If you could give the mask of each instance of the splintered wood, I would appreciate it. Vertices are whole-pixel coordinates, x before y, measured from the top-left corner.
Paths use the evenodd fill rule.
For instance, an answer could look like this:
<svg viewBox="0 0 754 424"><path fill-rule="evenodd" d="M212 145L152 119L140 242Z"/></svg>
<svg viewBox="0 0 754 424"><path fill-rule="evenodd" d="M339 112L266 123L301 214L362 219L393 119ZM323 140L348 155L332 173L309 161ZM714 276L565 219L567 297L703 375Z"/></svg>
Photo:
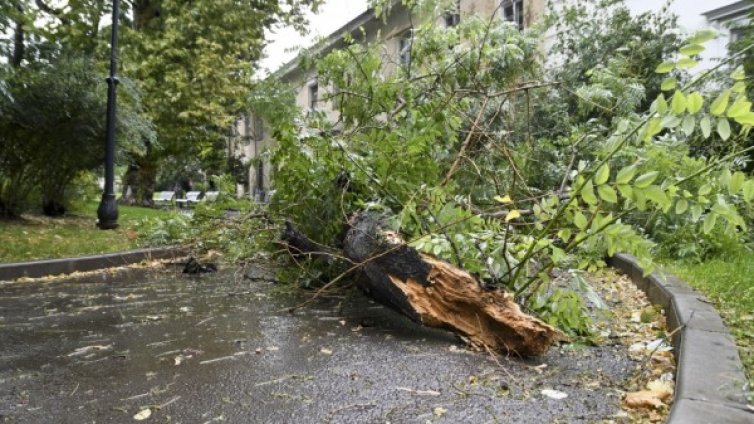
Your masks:
<svg viewBox="0 0 754 424"><path fill-rule="evenodd" d="M565 338L560 331L538 319L523 312L511 295L499 289L491 290L483 288L478 280L467 272L451 264L418 252L409 246L396 234L384 229L380 218L367 214L360 214L350 221L351 227L345 237L344 252L349 259L359 265L361 276L357 280L357 284L368 296L402 313L417 322L427 326L448 329L466 337L475 347L500 353L527 356L543 355L552 344Z"/></svg>
<svg viewBox="0 0 754 424"><path fill-rule="evenodd" d="M389 274L390 282L400 289L413 307L420 323L427 326L450 329L467 337L475 347L484 349L488 348L497 352L518 354L524 356L534 356L546 353L551 344L563 336L557 330L534 317L524 313L514 301L513 296L500 290L485 290L470 274L447 263L423 254L420 259L431 266L426 286L410 278L405 281L398 277Z"/></svg>

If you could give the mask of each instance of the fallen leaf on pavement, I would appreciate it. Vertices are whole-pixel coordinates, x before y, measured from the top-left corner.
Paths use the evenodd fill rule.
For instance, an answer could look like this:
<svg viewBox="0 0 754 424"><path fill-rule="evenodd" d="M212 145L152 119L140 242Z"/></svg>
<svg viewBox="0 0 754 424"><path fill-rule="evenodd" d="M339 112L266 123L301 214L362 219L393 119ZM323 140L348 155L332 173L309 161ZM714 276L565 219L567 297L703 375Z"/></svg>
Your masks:
<svg viewBox="0 0 754 424"><path fill-rule="evenodd" d="M671 383L667 381L659 380L654 380L647 384L647 389L657 394L660 399L664 401L668 399L673 393L673 387Z"/></svg>
<svg viewBox="0 0 754 424"><path fill-rule="evenodd" d="M661 408L665 405L663 401L665 399L670 395L666 392L657 392L649 390L644 390L636 392L628 393L624 401L625 406L629 408L635 409L652 408L657 409Z"/></svg>
<svg viewBox="0 0 754 424"><path fill-rule="evenodd" d="M567 394L561 391L549 389L543 389L542 391L541 389L541 394L547 397L554 399L559 400L567 398Z"/></svg>
<svg viewBox="0 0 754 424"><path fill-rule="evenodd" d="M148 419L151 415L152 411L148 408L142 410L133 416L133 419L137 421L142 421Z"/></svg>

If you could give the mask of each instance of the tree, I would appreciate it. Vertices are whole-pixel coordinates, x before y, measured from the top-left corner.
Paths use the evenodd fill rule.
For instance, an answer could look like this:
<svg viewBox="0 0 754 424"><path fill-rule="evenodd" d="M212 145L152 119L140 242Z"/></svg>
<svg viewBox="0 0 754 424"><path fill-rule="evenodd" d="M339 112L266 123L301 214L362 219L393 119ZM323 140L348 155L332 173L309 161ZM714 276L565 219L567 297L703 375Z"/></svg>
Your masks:
<svg viewBox="0 0 754 424"><path fill-rule="evenodd" d="M251 87L256 62L261 56L266 31L278 24L291 24L303 30L305 10L316 10L319 0L298 0L282 3L277 1L201 0L189 2L178 0L134 0L132 4L132 19L130 27L123 32L123 72L137 81L144 95L143 99L147 115L156 127L158 142L148 143L144 152L129 152L132 164L133 182L139 185L137 192L141 202L150 203L159 163L165 159L178 164L187 158L213 161L217 161L216 146L224 143L231 125L239 114L246 109L245 100Z"/></svg>
<svg viewBox="0 0 754 424"><path fill-rule="evenodd" d="M80 172L94 170L102 164L104 135L105 94L103 79L106 40L99 33L99 27L106 4L105 0L73 0L64 9L54 9L41 0L15 0L0 7L0 22L11 36L0 40L0 49L9 59L0 66L3 83L0 87L2 142L0 177L0 214L13 216L21 213L34 193L41 197L44 213L55 216L62 214L66 208L66 189ZM131 150L138 150L144 141L154 138L150 124L140 116L139 95L132 83L125 79L120 89L122 95L118 112L118 134L121 145Z"/></svg>
<svg viewBox="0 0 754 424"><path fill-rule="evenodd" d="M273 217L293 221L320 254L296 269L297 277L337 282L351 270L385 265L383 250L367 255L348 254L354 245L343 239L344 225L352 235L365 210L382 214L381 229L367 234L398 249L408 246L471 272L483 286L503 287L542 318L572 334L589 333L582 296L552 279L554 268L572 269L574 273L604 266L604 258L617 252L633 253L649 268L660 229L687 228L697 239L719 231L741 242L748 228L744 211L750 211L754 202L754 181L736 169L735 157L745 152L713 158L691 157L687 143L694 135L709 138L713 129L721 138L728 138L735 123L746 134L754 124L754 113L746 96L743 71L726 69L722 94L702 90L703 77L685 79L683 74L697 63L694 58L715 35L705 30L686 40L676 56L643 58L633 73L632 56L618 48L571 87L558 80L557 91L563 105L552 119L563 144L548 145L546 135L528 130L531 120L546 118L526 108L529 90L550 88L537 68L538 34L503 23L491 24L471 16L456 27L443 30L432 25L440 10L414 31L409 64L386 76L380 46L351 44L316 61L320 86L333 87L329 95L339 113L338 132L324 115L289 116L287 106L266 109L280 146L273 152L275 193L270 208ZM546 147L555 157L552 180L532 171ZM340 258L342 249L347 259L340 269L321 257ZM597 92L610 104L595 102Z"/></svg>

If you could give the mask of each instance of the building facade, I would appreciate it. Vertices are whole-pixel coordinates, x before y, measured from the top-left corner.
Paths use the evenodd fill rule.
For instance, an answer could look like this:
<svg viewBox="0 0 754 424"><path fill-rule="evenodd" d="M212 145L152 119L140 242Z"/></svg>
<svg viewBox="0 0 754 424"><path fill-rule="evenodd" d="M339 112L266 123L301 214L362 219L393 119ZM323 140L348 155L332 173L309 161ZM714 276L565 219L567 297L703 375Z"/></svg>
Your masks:
<svg viewBox="0 0 754 424"><path fill-rule="evenodd" d="M389 73L407 59L411 37L412 17L400 1L396 1L387 19L376 17L373 10L366 11L327 37L315 53L321 55L344 46L344 37L349 34L354 40L380 45L383 51L383 70ZM678 15L679 29L688 34L704 28L714 28L721 34L708 47L702 58L702 69L712 66L717 59L727 55L728 44L738 36L738 27L747 22L747 13L752 4L747 1L713 0L676 0L670 4L670 11ZM261 119L255 117L253 111L238 118L234 131L234 153L250 164L248 187L239 190L239 194L244 193L256 199L264 199L271 189L270 176L273 170L265 152L274 145L274 140ZM455 11L437 19L436 25L456 26L464 16L480 16L486 19L496 15L517 25L522 29L539 21L547 11L549 0L457 0ZM319 85L315 70L301 68L296 59L280 67L274 76L293 86L296 93L296 104L302 111L315 110L325 113L333 121L337 120L337 113L326 99L328 89ZM625 0L626 4L632 12L641 13L652 10L658 11L666 2L654 0ZM542 49L547 50L555 34L545 34ZM558 5L570 0L553 0L550 5L557 10Z"/></svg>

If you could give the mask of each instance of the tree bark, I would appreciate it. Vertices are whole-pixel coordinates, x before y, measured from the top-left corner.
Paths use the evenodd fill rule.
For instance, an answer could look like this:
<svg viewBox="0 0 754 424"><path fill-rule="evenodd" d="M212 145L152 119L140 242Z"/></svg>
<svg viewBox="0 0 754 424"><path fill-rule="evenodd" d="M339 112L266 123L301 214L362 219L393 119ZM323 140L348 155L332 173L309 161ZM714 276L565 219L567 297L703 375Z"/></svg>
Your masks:
<svg viewBox="0 0 754 424"><path fill-rule="evenodd" d="M15 21L14 40L14 45L11 60L11 65L15 68L19 68L23 60L25 52L25 33L24 24L21 18L19 18ZM22 7L18 4L18 9L19 13L23 13Z"/></svg>
<svg viewBox="0 0 754 424"><path fill-rule="evenodd" d="M523 312L511 294L498 289L491 290L486 288L471 274L448 263L417 251L406 244L397 234L385 229L382 217L368 213L361 213L351 220L351 226L345 237L344 255L360 268L355 284L367 295L423 325L451 330L466 337L474 347L487 349L503 354L516 354L522 356L535 356L545 354L552 344L566 338L561 332L538 319ZM305 243L295 249L301 253L308 247ZM295 238L288 238L298 242L306 237L300 234Z"/></svg>

